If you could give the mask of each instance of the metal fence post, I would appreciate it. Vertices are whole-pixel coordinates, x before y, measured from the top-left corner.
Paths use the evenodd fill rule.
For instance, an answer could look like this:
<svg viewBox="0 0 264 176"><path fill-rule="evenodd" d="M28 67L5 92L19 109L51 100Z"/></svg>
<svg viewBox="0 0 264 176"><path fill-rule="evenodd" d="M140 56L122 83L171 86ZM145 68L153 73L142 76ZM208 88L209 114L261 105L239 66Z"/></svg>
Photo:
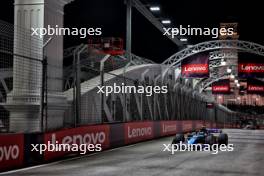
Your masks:
<svg viewBox="0 0 264 176"><path fill-rule="evenodd" d="M100 83L102 88L104 85L104 64L108 59L110 56L111 55L106 55L100 62ZM104 100L105 102L104 97L103 93L100 93L101 101L101 123L105 122L104 121Z"/></svg>
<svg viewBox="0 0 264 176"><path fill-rule="evenodd" d="M82 46L83 48L83 44L82 44L78 46L74 49L73 54L73 66L74 74L74 78L73 82L74 80L73 93L73 106L74 122L74 127L78 126L77 125L77 106L76 103L77 105L76 101L77 103L76 87L77 82L76 84L77 79L76 81L77 75L77 60L76 56L78 51L79 51Z"/></svg>
<svg viewBox="0 0 264 176"><path fill-rule="evenodd" d="M41 63L42 63L42 79L41 96L40 108L41 120L41 131L44 132L44 129L46 132L48 128L47 125L47 101L48 97L47 97L48 92L47 81L47 65L48 65L47 61L47 57L45 55L45 49L47 45L51 42L53 38L51 37L43 44L42 49L42 55L43 59ZM45 116L45 129L44 127L44 114Z"/></svg>
<svg viewBox="0 0 264 176"><path fill-rule="evenodd" d="M41 113L41 131L44 132L44 118L45 102L45 90L46 86L45 88L46 78L46 73L47 61L46 57L44 57L41 63L42 63L42 79L41 94L40 111L41 111L40 115Z"/></svg>
<svg viewBox="0 0 264 176"><path fill-rule="evenodd" d="M79 50L77 54L77 60L75 60L76 62L76 82L75 80L76 86L76 114L75 127L77 122L78 126L80 124L81 114L81 85L80 74L81 70L80 65L80 55L87 47L87 45L83 45L85 46L82 46Z"/></svg>
<svg viewBox="0 0 264 176"><path fill-rule="evenodd" d="M47 62L47 57L44 57L43 63L44 71L44 88L45 86L44 91L44 96L43 113L45 110L44 116L45 114L45 131L49 130L48 129L48 83L47 68L48 63Z"/></svg>

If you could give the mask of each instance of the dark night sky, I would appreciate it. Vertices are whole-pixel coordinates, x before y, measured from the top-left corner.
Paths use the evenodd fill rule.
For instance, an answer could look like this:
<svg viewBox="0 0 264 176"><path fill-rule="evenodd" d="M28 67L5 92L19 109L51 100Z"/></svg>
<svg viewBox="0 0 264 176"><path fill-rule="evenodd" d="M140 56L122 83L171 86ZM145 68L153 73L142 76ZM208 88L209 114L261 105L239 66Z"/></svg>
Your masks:
<svg viewBox="0 0 264 176"><path fill-rule="evenodd" d="M241 40L245 40L252 41L264 45L263 23L264 11L262 10L263 6L261 1L255 1L219 0L218 1L206 0L183 0L179 1L173 0L140 0L146 4L160 4L161 8L161 12L155 15L158 17L167 17L171 19L173 24L172 25L176 27L181 24L184 25L190 25L194 27L219 27L219 22L232 22L234 21L239 23L239 32ZM103 27L103 36L112 37L125 37L125 10L124 0L76 0L65 7L65 27ZM132 52L136 54L153 60L157 62L161 62L177 51L177 47L140 14L136 9L133 9L132 32ZM2 0L0 8L0 19L13 23L13 0ZM65 48L76 44L85 43L88 39L81 39L77 37L65 37ZM195 36L190 39L190 43L196 43L209 39Z"/></svg>

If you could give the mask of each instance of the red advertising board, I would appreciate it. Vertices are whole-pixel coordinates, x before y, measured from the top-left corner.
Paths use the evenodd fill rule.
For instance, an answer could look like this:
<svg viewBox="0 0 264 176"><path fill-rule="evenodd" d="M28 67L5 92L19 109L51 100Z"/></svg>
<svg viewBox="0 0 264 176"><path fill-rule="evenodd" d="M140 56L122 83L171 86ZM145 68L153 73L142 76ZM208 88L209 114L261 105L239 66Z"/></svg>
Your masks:
<svg viewBox="0 0 264 176"><path fill-rule="evenodd" d="M182 65L182 74L197 73L208 73L209 69L208 71L208 64L185 64L187 65Z"/></svg>
<svg viewBox="0 0 264 176"><path fill-rule="evenodd" d="M264 63L239 63L238 65L238 69L239 73L264 73Z"/></svg>
<svg viewBox="0 0 264 176"><path fill-rule="evenodd" d="M218 125L214 122L212 122L212 128L216 128L217 126Z"/></svg>
<svg viewBox="0 0 264 176"><path fill-rule="evenodd" d="M230 89L228 85L213 85L212 87L212 91L215 92L229 92L229 88Z"/></svg>
<svg viewBox="0 0 264 176"><path fill-rule="evenodd" d="M207 121L205 123L205 127L207 128L211 128L212 126L211 122Z"/></svg>
<svg viewBox="0 0 264 176"><path fill-rule="evenodd" d="M248 79L247 82L247 93L258 94L263 94L264 92L264 82L256 79Z"/></svg>
<svg viewBox="0 0 264 176"><path fill-rule="evenodd" d="M250 53L246 53L240 52L238 54L238 76L244 78L251 78L256 77L263 78L264 76L264 64L263 57L255 54Z"/></svg>
<svg viewBox="0 0 264 176"><path fill-rule="evenodd" d="M203 54L199 53L201 54L197 55L184 59L181 63L181 73L182 77L187 78L204 78L209 77L209 55L204 53Z"/></svg>
<svg viewBox="0 0 264 176"><path fill-rule="evenodd" d="M200 130L198 129L202 129L200 128L204 126L204 125L203 121L195 121L195 129Z"/></svg>
<svg viewBox="0 0 264 176"><path fill-rule="evenodd" d="M193 125L192 127L193 123L192 122L194 121L182 121L182 131L185 132L189 132L193 130Z"/></svg>
<svg viewBox="0 0 264 176"><path fill-rule="evenodd" d="M23 165L24 155L24 135L22 134L8 134L6 135L0 135L0 170L3 170L18 167Z"/></svg>
<svg viewBox="0 0 264 176"><path fill-rule="evenodd" d="M127 144L142 141L149 139L155 138L154 137L154 123L152 122L133 122L129 123L125 123L124 127L125 133L125 144Z"/></svg>
<svg viewBox="0 0 264 176"><path fill-rule="evenodd" d="M47 143L58 144L79 144L77 145L84 144L92 144L97 145L95 144L100 144L102 149L105 149L109 147L109 137L110 129L109 125L94 125L96 126L91 126L79 127L77 128L58 131L48 133L44 135L44 142L47 146L49 144ZM45 151L44 154L44 160L48 160L62 156L70 152L64 151Z"/></svg>
<svg viewBox="0 0 264 176"><path fill-rule="evenodd" d="M264 85L248 85L247 90L249 92L259 93L257 92L262 93L264 92Z"/></svg>
<svg viewBox="0 0 264 176"><path fill-rule="evenodd" d="M215 94L226 94L230 93L230 80L228 79L223 79L225 80L220 80L216 82L212 83L212 93Z"/></svg>
<svg viewBox="0 0 264 176"><path fill-rule="evenodd" d="M180 131L177 128L177 121L161 121L160 124L160 136L174 135L175 134Z"/></svg>
<svg viewBox="0 0 264 176"><path fill-rule="evenodd" d="M231 128L233 126L230 124L225 123L224 126L224 128Z"/></svg>

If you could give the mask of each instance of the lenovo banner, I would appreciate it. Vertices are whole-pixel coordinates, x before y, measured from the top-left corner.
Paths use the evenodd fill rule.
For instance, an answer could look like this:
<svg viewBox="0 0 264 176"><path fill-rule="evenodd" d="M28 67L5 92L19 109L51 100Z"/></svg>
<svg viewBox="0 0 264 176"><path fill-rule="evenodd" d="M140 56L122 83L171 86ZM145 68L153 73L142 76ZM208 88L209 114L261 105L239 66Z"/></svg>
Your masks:
<svg viewBox="0 0 264 176"><path fill-rule="evenodd" d="M21 166L23 165L24 155L24 135L22 134L9 134L5 135L0 135L0 171L3 170L9 169Z"/></svg>
<svg viewBox="0 0 264 176"><path fill-rule="evenodd" d="M212 128L217 128L217 123L216 122L212 122Z"/></svg>
<svg viewBox="0 0 264 176"><path fill-rule="evenodd" d="M80 127L72 129L63 130L55 132L48 133L44 135L44 142L46 145L47 149L44 153L44 158L45 160L49 160L55 158L65 155L65 154L73 152L73 150L66 150L61 147L67 148L62 145L58 145L61 144L71 144L69 145L77 144L78 149L80 154L80 150L87 150L82 152L86 153L99 151L100 148L105 149L109 147L109 136L110 130L109 125L93 125L95 126L90 126ZM48 151L48 147L53 145L50 144L55 144L55 146L59 146L56 148L62 149L60 152L59 150L53 151ZM81 144L85 144L86 145L81 145ZM91 145L88 144L93 144Z"/></svg>
<svg viewBox="0 0 264 176"><path fill-rule="evenodd" d="M181 73L182 77L187 78L205 78L209 77L209 55L207 54L198 54L200 55L196 55L183 60L181 64Z"/></svg>
<svg viewBox="0 0 264 176"><path fill-rule="evenodd" d="M160 124L160 136L174 135L175 134L180 131L179 130L178 128L177 130L177 121L161 121Z"/></svg>
<svg viewBox="0 0 264 176"><path fill-rule="evenodd" d="M264 76L264 59L259 56L251 54L241 53L240 55L239 53L238 64L238 76L244 78L252 78L256 77L263 78Z"/></svg>
<svg viewBox="0 0 264 176"><path fill-rule="evenodd" d="M264 82L260 81L261 80L252 79L248 79L247 82L247 93L254 94L264 94Z"/></svg>
<svg viewBox="0 0 264 176"><path fill-rule="evenodd" d="M212 128L212 123L210 121L206 121L205 123L205 127L208 128Z"/></svg>
<svg viewBox="0 0 264 176"><path fill-rule="evenodd" d="M182 132L189 132L193 130L193 121L182 121Z"/></svg>
<svg viewBox="0 0 264 176"><path fill-rule="evenodd" d="M125 123L124 127L125 133L125 144L133 143L150 139L154 138L154 126L153 122L133 122L129 123Z"/></svg>
<svg viewBox="0 0 264 176"><path fill-rule="evenodd" d="M215 94L226 94L230 93L230 80L228 79L224 79L226 80L220 80L216 82L212 83L212 93Z"/></svg>
<svg viewBox="0 0 264 176"><path fill-rule="evenodd" d="M195 129L201 129L202 125L203 127L204 125L203 121L195 121Z"/></svg>

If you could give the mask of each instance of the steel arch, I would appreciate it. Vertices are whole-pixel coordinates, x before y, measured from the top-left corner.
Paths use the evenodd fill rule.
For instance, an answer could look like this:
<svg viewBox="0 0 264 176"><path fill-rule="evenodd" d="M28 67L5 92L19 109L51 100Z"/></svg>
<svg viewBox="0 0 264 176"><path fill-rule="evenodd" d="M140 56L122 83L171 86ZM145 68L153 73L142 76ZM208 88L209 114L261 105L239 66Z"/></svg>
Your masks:
<svg viewBox="0 0 264 176"><path fill-rule="evenodd" d="M200 93L202 92L213 83L223 79L228 79L229 77L229 75L223 75L216 77L212 77L201 80L196 84L195 89L197 90L198 88ZM264 81L263 79L259 79L257 80Z"/></svg>
<svg viewBox="0 0 264 176"><path fill-rule="evenodd" d="M204 90L205 89L211 85L211 84L220 80L229 78L229 75L224 75L217 77L209 78L202 80L199 81L195 87L199 89L199 93L203 92Z"/></svg>
<svg viewBox="0 0 264 176"><path fill-rule="evenodd" d="M234 49L243 51L256 54L259 55L264 56L264 46L261 45L256 43L246 41L234 40L213 40L215 41L210 41L199 43L176 53L163 62L162 64L167 65L170 67L174 66L178 64L183 60L186 58L201 52L214 50L221 49Z"/></svg>

